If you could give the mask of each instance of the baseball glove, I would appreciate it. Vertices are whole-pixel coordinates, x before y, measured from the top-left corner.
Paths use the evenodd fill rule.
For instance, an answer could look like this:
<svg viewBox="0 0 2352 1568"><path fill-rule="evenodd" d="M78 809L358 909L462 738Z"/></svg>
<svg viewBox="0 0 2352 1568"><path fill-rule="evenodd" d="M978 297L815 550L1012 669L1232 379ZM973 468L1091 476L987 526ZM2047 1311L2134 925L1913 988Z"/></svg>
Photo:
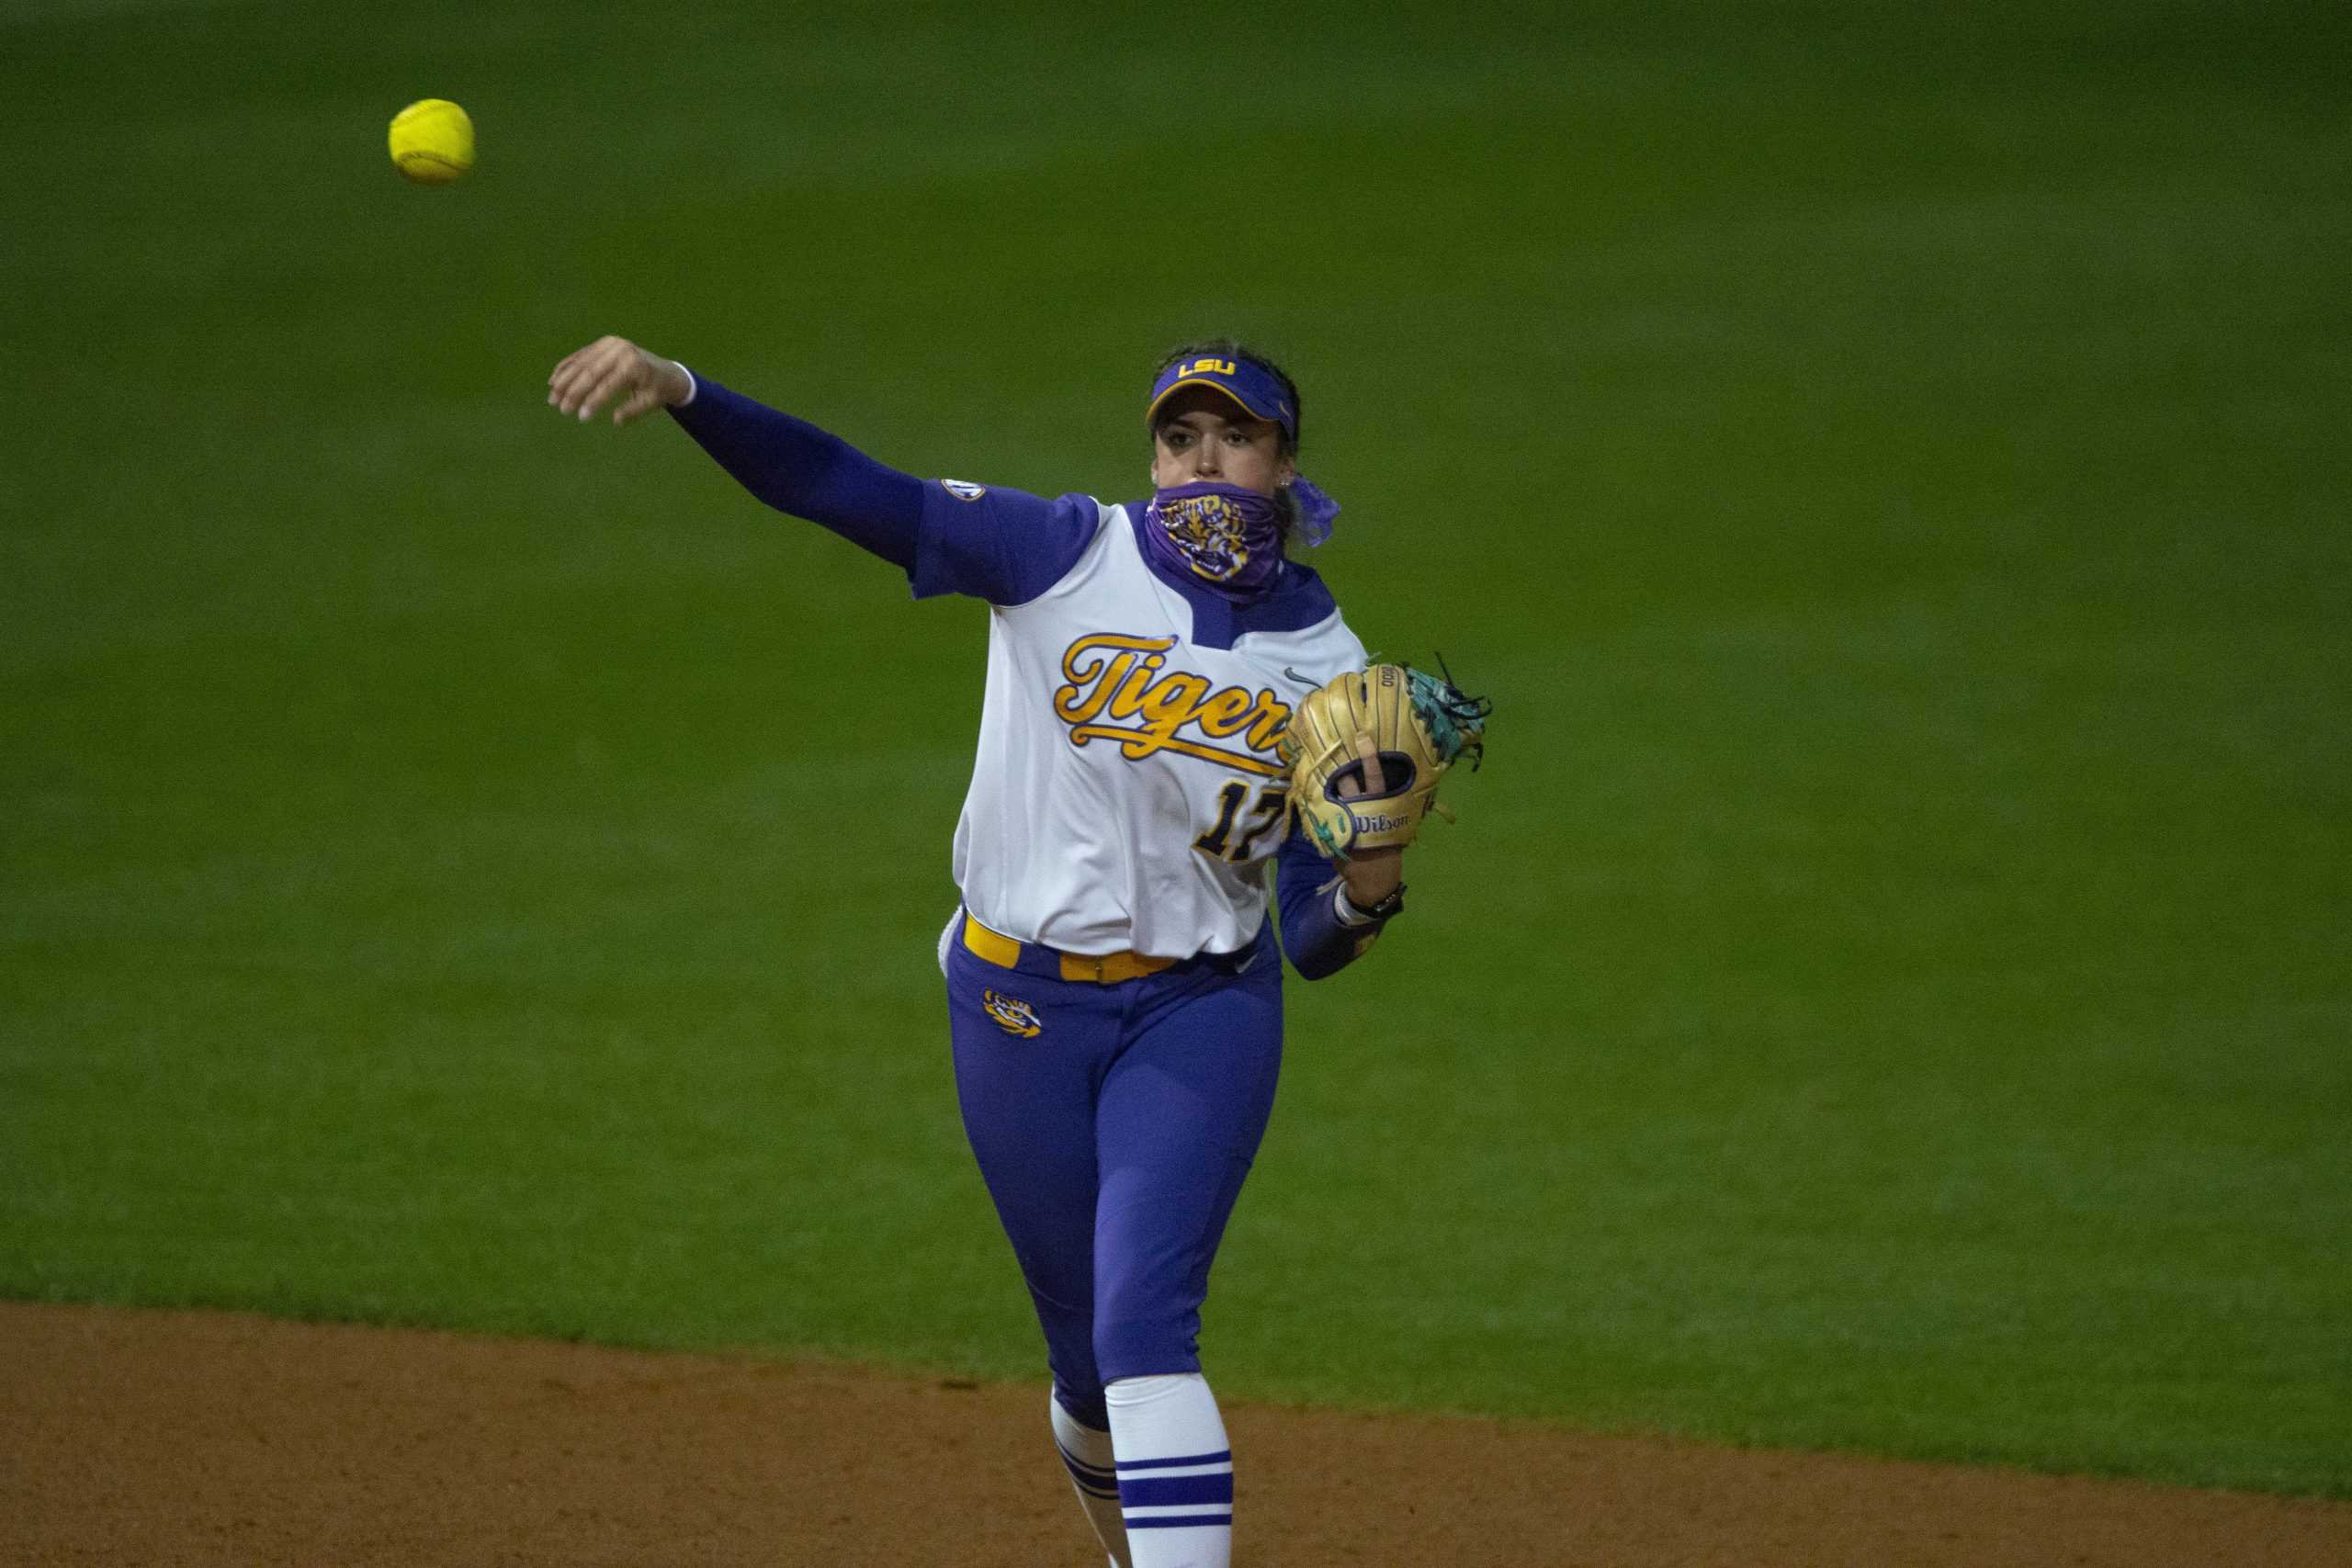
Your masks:
<svg viewBox="0 0 2352 1568"><path fill-rule="evenodd" d="M1449 679L1391 663L1339 677L1308 694L1294 711L1277 750L1277 759L1291 769L1290 800L1304 831L1326 857L1342 861L1364 851L1409 845L1430 810L1452 817L1434 798L1438 784L1453 763L1466 753L1476 770L1483 757L1483 728L1491 703L1466 695Z"/></svg>

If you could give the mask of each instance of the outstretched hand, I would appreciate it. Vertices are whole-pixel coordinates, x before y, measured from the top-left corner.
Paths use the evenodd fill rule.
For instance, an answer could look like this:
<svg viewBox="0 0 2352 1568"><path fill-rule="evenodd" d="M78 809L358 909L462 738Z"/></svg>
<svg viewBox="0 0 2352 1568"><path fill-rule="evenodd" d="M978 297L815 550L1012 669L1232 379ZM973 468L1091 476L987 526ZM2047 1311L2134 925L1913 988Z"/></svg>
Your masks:
<svg viewBox="0 0 2352 1568"><path fill-rule="evenodd" d="M548 404L586 423L606 401L617 399L611 417L616 425L624 424L657 408L683 403L692 391L692 383L682 365L651 354L623 337L606 335L564 357L549 376Z"/></svg>

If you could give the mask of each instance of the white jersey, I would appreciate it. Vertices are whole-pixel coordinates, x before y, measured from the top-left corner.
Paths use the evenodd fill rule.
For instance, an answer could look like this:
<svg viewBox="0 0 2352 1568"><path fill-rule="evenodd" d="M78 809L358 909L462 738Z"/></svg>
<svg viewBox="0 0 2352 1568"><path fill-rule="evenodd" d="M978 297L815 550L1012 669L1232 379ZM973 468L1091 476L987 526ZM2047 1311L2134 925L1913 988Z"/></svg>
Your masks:
<svg viewBox="0 0 2352 1568"><path fill-rule="evenodd" d="M1075 562L1019 603L992 603L985 699L975 770L954 840L953 874L970 915L1001 934L1091 956L1127 950L1164 959L1242 950L1256 938L1266 917L1265 867L1287 834L1286 780L1272 754L1293 705L1317 685L1365 664L1364 651L1312 570L1287 561L1265 603L1238 610L1204 589L1179 589L1146 561L1130 508L1070 495L1058 502L1054 562L1077 550ZM967 549L999 492L944 480L927 502L926 550ZM917 592L973 591L953 569L917 569ZM999 515L992 548L1018 547L1023 517ZM962 530L960 543L938 545L942 530Z"/></svg>

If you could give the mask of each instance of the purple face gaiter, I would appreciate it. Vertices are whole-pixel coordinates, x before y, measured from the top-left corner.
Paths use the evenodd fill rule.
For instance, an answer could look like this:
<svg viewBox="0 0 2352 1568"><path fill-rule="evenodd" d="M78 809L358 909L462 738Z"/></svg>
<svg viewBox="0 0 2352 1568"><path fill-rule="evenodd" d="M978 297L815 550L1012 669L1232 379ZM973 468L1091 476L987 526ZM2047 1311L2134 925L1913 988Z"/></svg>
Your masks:
<svg viewBox="0 0 2352 1568"><path fill-rule="evenodd" d="M1176 573L1188 573L1225 597L1238 599L1252 595L1271 581L1281 562L1281 529L1273 499L1245 488L1223 482L1202 481L1159 490L1147 509L1141 532L1148 550L1161 567Z"/></svg>

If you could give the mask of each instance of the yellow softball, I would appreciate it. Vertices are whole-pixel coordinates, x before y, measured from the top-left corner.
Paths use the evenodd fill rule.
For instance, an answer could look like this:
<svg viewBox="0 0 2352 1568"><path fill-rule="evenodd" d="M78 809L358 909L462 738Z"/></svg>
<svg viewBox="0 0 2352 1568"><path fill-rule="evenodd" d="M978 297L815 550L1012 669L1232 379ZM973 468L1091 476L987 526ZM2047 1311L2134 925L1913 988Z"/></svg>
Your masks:
<svg viewBox="0 0 2352 1568"><path fill-rule="evenodd" d="M474 126L464 109L454 102L432 97L409 105L391 119L389 131L390 154L398 171L412 182L432 185L453 183L470 170L475 159Z"/></svg>

